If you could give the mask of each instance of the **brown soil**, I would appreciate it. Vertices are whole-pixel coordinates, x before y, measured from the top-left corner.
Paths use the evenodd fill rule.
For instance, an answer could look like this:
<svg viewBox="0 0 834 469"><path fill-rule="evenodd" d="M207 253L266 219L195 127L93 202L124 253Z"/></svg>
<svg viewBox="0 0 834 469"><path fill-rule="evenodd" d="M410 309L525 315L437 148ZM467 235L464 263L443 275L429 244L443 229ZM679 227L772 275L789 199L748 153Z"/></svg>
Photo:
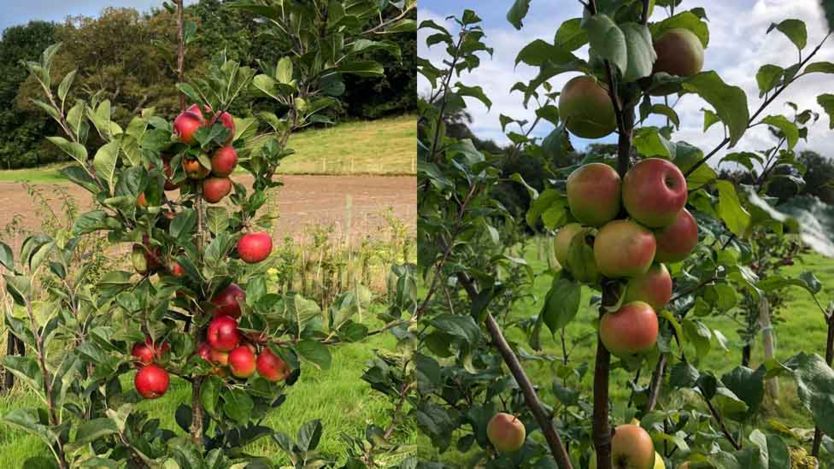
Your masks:
<svg viewBox="0 0 834 469"><path fill-rule="evenodd" d="M416 223L416 178L412 176L281 176L285 185L277 190L277 205L280 218L275 225L274 236L279 239L285 236L291 236L297 239L304 237L310 226L317 225L332 225L337 235L345 235L349 219L351 240L356 240L379 233L380 229L388 225L383 215L390 208L395 216L408 226L413 234ZM25 231L33 232L40 231L43 218L52 216L38 209L38 204L27 194L26 187L19 183L0 183L0 230L16 220ZM61 198L58 192L65 191L85 210L92 206L92 198L84 189L68 183L51 185L43 184L34 186L43 196L54 210L60 213ZM8 239L8 233L1 233L0 237L14 245L19 245L21 239ZM248 184L251 178L242 177L235 179Z"/></svg>

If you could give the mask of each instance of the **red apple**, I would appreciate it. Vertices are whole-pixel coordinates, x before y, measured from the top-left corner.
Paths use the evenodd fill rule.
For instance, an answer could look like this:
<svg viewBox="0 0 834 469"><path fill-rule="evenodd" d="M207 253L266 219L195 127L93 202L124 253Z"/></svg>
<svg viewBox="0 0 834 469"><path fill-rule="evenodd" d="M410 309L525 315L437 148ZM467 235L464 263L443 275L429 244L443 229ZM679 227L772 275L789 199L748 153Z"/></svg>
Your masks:
<svg viewBox="0 0 834 469"><path fill-rule="evenodd" d="M202 184L203 198L210 203L218 203L231 192L232 185L231 180L227 177L211 177L203 180Z"/></svg>
<svg viewBox="0 0 834 469"><path fill-rule="evenodd" d="M521 421L513 415L505 413L497 413L489 421L487 427L487 434L488 438L494 447L500 452L505 453L514 452L518 450L523 446L526 436L526 431L525 427Z"/></svg>
<svg viewBox="0 0 834 469"><path fill-rule="evenodd" d="M205 178L210 173L210 169L203 166L198 159L194 158L182 158L182 166L188 178L195 180L200 180Z"/></svg>
<svg viewBox="0 0 834 469"><path fill-rule="evenodd" d="M195 142L195 135L200 128L205 124L203 117L193 112L184 111L175 118L173 126L174 130L174 134L178 137L180 141L189 145Z"/></svg>
<svg viewBox="0 0 834 469"><path fill-rule="evenodd" d="M145 343L136 343L132 348L131 354L139 365L148 365L152 363L154 359L155 355L153 348Z"/></svg>
<svg viewBox="0 0 834 469"><path fill-rule="evenodd" d="M143 192L138 195L138 196L136 200L136 206L139 208L146 208L148 207L148 203L144 192Z"/></svg>
<svg viewBox="0 0 834 469"><path fill-rule="evenodd" d="M671 299L673 287L672 279L665 265L661 264L656 264L651 267L647 273L633 277L628 281L624 302L642 301L647 303L656 311L661 311Z"/></svg>
<svg viewBox="0 0 834 469"><path fill-rule="evenodd" d="M186 110L186 112L190 112L200 117L200 119L204 119L204 116L202 110L198 104L191 104Z"/></svg>
<svg viewBox="0 0 834 469"><path fill-rule="evenodd" d="M198 347L197 352L198 356L199 356L204 360L211 363L211 355L212 349L208 343L202 342Z"/></svg>
<svg viewBox="0 0 834 469"><path fill-rule="evenodd" d="M645 228L631 221L625 220L615 220L600 228L594 243L594 257L598 271L608 278L615 278L632 277L645 273L649 269L655 256L656 242L653 234Z"/></svg>
<svg viewBox="0 0 834 469"><path fill-rule="evenodd" d="M256 367L256 359L255 354L250 347L244 346L239 346L230 352L228 359L231 372L235 377L242 378L248 378L254 374Z"/></svg>
<svg viewBox="0 0 834 469"><path fill-rule="evenodd" d="M216 176L220 176L222 177L230 175L234 170L236 166L238 157L235 149L231 146L224 146L217 150L211 159L212 172Z"/></svg>
<svg viewBox="0 0 834 469"><path fill-rule="evenodd" d="M599 328L600 339L608 351L617 356L624 357L645 352L653 348L656 343L659 327L656 312L646 303L637 301L626 304L614 313L605 313L600 321Z"/></svg>
<svg viewBox="0 0 834 469"><path fill-rule="evenodd" d="M570 210L574 217L583 224L594 226L600 226L615 218L620 211L621 187L621 181L617 172L610 166L600 163L591 163L580 167L572 172L567 180L567 197Z"/></svg>
<svg viewBox="0 0 834 469"><path fill-rule="evenodd" d="M657 241L656 261L660 262L679 262L687 258L698 242L698 226L696 221L688 210L682 209L678 214L673 223L655 232L655 237Z"/></svg>
<svg viewBox="0 0 834 469"><path fill-rule="evenodd" d="M169 375L164 369L156 365L151 364L140 369L137 373L134 380L135 389L144 399L155 399L160 397L166 393L169 385Z"/></svg>
<svg viewBox="0 0 834 469"><path fill-rule="evenodd" d="M684 176L678 167L669 161L657 158L648 158L637 163L627 172L623 181L622 191L623 203L630 216L643 225L653 228L665 227L673 222L680 211L686 203L688 194L687 184Z"/></svg>
<svg viewBox="0 0 834 469"><path fill-rule="evenodd" d="M280 357L276 355L268 348L264 348L262 352L258 356L256 362L256 367L259 374L261 376L267 380L273 382L284 380L290 373L289 367L286 364Z"/></svg>
<svg viewBox="0 0 834 469"><path fill-rule="evenodd" d="M554 252L556 259L562 267L567 267L568 255L571 242L574 235L581 231L582 227L579 223L570 223L559 230L554 239Z"/></svg>
<svg viewBox="0 0 834 469"><path fill-rule="evenodd" d="M236 131L234 120L233 116L227 112L222 112L218 118L222 125L227 128L230 132L229 136L226 142L228 144L232 142L234 138Z"/></svg>
<svg viewBox="0 0 834 469"><path fill-rule="evenodd" d="M638 425L628 424L616 426L611 442L612 466L614 468L636 469L639 468L651 469L655 467L655 459L656 455L653 442L648 432Z"/></svg>
<svg viewBox="0 0 834 469"><path fill-rule="evenodd" d="M172 276L177 277L182 277L185 275L185 271L183 267L176 261L172 261L169 267L169 271Z"/></svg>
<svg viewBox="0 0 834 469"><path fill-rule="evenodd" d="M243 235L239 240L237 244L237 250L241 260L247 263L257 263L262 261L268 257L272 249L272 240L270 235L265 232L256 232Z"/></svg>
<svg viewBox="0 0 834 469"><path fill-rule="evenodd" d="M237 347L240 341L240 337L237 322L234 318L227 316L221 316L213 319L209 324L207 332L207 341L212 348L219 351L228 352Z"/></svg>
<svg viewBox="0 0 834 469"><path fill-rule="evenodd" d="M245 292L236 283L231 283L212 298L211 303L216 307L213 312L214 317L229 316L236 319L240 317L241 313L241 304L245 303Z"/></svg>

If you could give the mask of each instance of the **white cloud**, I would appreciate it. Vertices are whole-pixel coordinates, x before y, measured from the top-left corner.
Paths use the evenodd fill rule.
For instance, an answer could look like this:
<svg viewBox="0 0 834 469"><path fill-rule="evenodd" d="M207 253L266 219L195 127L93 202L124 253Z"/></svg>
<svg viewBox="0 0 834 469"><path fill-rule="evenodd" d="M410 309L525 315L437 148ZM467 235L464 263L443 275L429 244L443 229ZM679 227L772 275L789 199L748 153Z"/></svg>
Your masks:
<svg viewBox="0 0 834 469"><path fill-rule="evenodd" d="M822 40L828 30L818 0L750 0L721 2L705 0L690 0L685 3L686 8L703 7L708 11L711 36L709 48L706 52L705 69L716 70L726 82L744 88L752 113L760 104L755 75L760 66L767 63L788 66L796 61L797 53L792 43L777 30L765 35L769 24L789 18L797 18L806 22L808 29L808 44L806 54ZM514 59L519 49L537 37L551 41L556 27L566 19L581 14L580 7L536 10L536 1L533 6L522 31L516 31L505 21L485 25L486 43L496 48L493 58L484 57L480 68L475 73L463 76L461 80L470 85L481 85L495 103L489 112L473 99L469 101L475 131L479 136L507 143L498 120L499 113L531 120L534 111L523 109L521 93L508 94L514 82L528 80L535 75L536 69L522 65L514 70ZM705 134L701 132L703 119L701 109L709 105L694 96L685 96L678 103L676 109L681 117L682 127L675 138L688 141L706 150L710 149L723 138L723 130L717 125ZM768 107L762 115L787 112L786 102L790 101L824 114L816 102L816 95L834 91L833 75L815 74L801 78ZM828 117L823 115L820 121L809 130L809 144L799 144L825 153L834 147L834 132L828 131ZM765 127L755 127L746 134L736 149L763 149L773 143ZM829 39L813 61L834 61L834 39ZM421 19L433 18L441 24L445 15L461 13L457 11L436 12L422 8L420 12ZM421 45L420 55L435 61L445 55L440 45L427 50ZM559 87L571 76L561 76L551 82ZM429 86L421 79L419 89L423 91ZM550 129L542 128L537 134L546 134ZM666 15L661 8L654 15ZM446 23L451 32L455 30L452 24Z"/></svg>

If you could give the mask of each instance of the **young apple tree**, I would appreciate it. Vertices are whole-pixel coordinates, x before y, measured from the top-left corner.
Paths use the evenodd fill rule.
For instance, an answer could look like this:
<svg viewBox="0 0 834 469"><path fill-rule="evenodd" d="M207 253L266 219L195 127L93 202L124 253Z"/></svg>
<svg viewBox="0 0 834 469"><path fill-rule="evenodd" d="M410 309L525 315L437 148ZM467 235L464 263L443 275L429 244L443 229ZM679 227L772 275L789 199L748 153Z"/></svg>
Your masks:
<svg viewBox="0 0 834 469"><path fill-rule="evenodd" d="M536 39L519 50L516 61L539 69L537 77L513 86L537 117L531 122L503 115L499 119L513 145L501 155L491 155L448 132L471 98L490 108L491 101L481 88L463 83L464 71L472 74L490 51L478 15L470 9L454 19L455 33L431 20L420 22L429 47L444 47L442 63L421 59L418 70L432 88L420 101L419 151L419 265L427 286L417 312L422 327L418 336L418 424L437 450L425 453L427 459L502 467L534 467L555 463L560 467L788 467L804 451L821 458L822 435L831 432L832 402L820 396L834 392L834 370L816 352L826 343L779 363L771 354L755 370L746 365L710 371L701 361L712 346L727 347L726 337L709 323L716 316L746 314L765 319L768 297L796 284L817 295L818 285L810 274L793 279L773 266L795 256L795 245L834 257L830 228L813 220L820 202L779 205L765 193L779 179L801 183L802 168L793 151L817 116L792 104L789 115L774 114L771 103L806 74L834 73L834 64L814 60L829 36L809 48L804 22L791 18L762 31L772 42L797 48L797 61L780 65L764 64L756 73L761 99L751 112L747 93L703 67L709 51L708 11L677 0L577 1L575 17L554 28L553 40ZM533 188L517 173L508 178L527 188L532 202L525 218L529 228L555 234L552 248L560 267L537 273L553 278L537 317L522 317L517 313L537 274L524 262L517 222L496 198L503 158L523 154L552 161L569 161L571 135L595 140L611 134L618 138L614 155L590 151L578 164L553 165L543 188ZM765 386L779 376L796 382L799 402L817 426L815 439L772 430L762 420ZM673 137L681 121L670 98L686 95L704 101L704 130L719 124L726 137L711 149ZM775 145L760 152L729 152L754 125L769 128ZM721 179L708 161L739 165L752 175L752 185ZM611 399L612 370L634 373L627 385L628 402ZM520 30L531 2L518 0L506 16ZM553 370L552 391L543 393L545 383L533 383L525 370ZM565 326L580 321L592 327L592 336L571 336ZM593 364L576 359L576 346L593 346ZM543 348L545 326L558 339L559 351ZM599 311L592 318L578 315L584 297ZM559 91L550 80L564 73L573 75ZM553 126L543 139L534 135L543 125ZM825 94L818 101L831 114ZM521 421L523 433L513 429Z"/></svg>

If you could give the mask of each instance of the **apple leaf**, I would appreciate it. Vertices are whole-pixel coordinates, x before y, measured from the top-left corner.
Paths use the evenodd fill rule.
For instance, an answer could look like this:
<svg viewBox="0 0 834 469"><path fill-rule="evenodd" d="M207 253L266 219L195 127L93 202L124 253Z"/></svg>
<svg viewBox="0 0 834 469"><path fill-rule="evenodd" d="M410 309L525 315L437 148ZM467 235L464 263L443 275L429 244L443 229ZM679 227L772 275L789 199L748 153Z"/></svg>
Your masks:
<svg viewBox="0 0 834 469"><path fill-rule="evenodd" d="M625 41L627 50L627 65L623 75L624 82L631 82L651 75L654 62L656 61L657 57L653 46L651 34L647 26L636 23L624 23L620 27L625 37Z"/></svg>
<svg viewBox="0 0 834 469"><path fill-rule="evenodd" d="M556 33L554 43L561 46L570 51L573 51L588 43L589 40L587 32L581 26L582 18L572 18L562 23Z"/></svg>
<svg viewBox="0 0 834 469"><path fill-rule="evenodd" d="M731 147L742 137L748 128L749 116L747 97L744 91L739 87L726 84L715 71L707 71L693 76L683 82L683 87L685 91L697 94L703 99L712 105L721 121L728 127Z"/></svg>
<svg viewBox="0 0 834 469"><path fill-rule="evenodd" d="M788 150L792 150L798 141L799 139L799 129L796 124L790 121L785 117L781 115L773 115L763 118L762 122L770 126L777 128L783 135L786 139L788 146Z"/></svg>
<svg viewBox="0 0 834 469"><path fill-rule="evenodd" d="M589 36L591 54L596 55L612 63L621 73L625 73L628 65L628 52L625 35L618 25L609 17L603 14L597 14L586 19L584 26L588 32Z"/></svg>
<svg viewBox="0 0 834 469"><path fill-rule="evenodd" d="M828 114L830 122L829 127L830 129L834 129L834 94L822 94L817 97L817 102L824 110Z"/></svg>
<svg viewBox="0 0 834 469"><path fill-rule="evenodd" d="M541 312L544 322L553 334L564 327L573 320L579 309L581 294L581 286L576 282L563 276L558 276L553 282L547 295Z"/></svg>
<svg viewBox="0 0 834 469"><path fill-rule="evenodd" d="M826 434L834 434L834 371L818 354L811 355L801 352L785 363L787 367L793 370L797 388L797 394L801 403L810 413L816 425Z"/></svg>
<svg viewBox="0 0 834 469"><path fill-rule="evenodd" d="M515 27L515 29L520 30L523 26L523 19L528 13L531 0L515 0L512 6L506 16L507 21Z"/></svg>
<svg viewBox="0 0 834 469"><path fill-rule="evenodd" d="M767 31L768 33L775 29L781 32L801 51L807 44L807 29L805 24L803 21L796 19L786 19L779 23L772 23Z"/></svg>
<svg viewBox="0 0 834 469"><path fill-rule="evenodd" d="M756 78L761 97L774 88L779 82L784 73L784 69L779 66L771 64L767 64L760 67L756 75Z"/></svg>
<svg viewBox="0 0 834 469"><path fill-rule="evenodd" d="M734 185L732 182L725 180L719 180L716 184L719 192L718 199L719 199L717 211L720 217L727 226L730 231L741 238L749 225L751 217L748 211L742 206Z"/></svg>

